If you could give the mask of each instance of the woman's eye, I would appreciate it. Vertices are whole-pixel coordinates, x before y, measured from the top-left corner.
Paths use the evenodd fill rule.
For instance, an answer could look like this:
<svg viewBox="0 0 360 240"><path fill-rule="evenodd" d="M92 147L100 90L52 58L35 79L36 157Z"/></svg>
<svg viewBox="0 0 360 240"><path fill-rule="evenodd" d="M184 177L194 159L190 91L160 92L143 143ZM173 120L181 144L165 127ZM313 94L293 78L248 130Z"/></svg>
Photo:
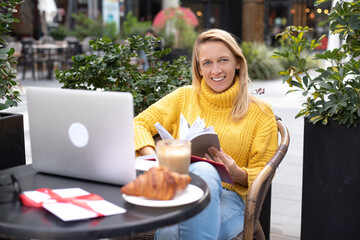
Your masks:
<svg viewBox="0 0 360 240"><path fill-rule="evenodd" d="M227 59L221 59L220 62L227 62L229 60Z"/></svg>
<svg viewBox="0 0 360 240"><path fill-rule="evenodd" d="M210 62L205 62L204 61L203 66L207 66L210 65Z"/></svg>

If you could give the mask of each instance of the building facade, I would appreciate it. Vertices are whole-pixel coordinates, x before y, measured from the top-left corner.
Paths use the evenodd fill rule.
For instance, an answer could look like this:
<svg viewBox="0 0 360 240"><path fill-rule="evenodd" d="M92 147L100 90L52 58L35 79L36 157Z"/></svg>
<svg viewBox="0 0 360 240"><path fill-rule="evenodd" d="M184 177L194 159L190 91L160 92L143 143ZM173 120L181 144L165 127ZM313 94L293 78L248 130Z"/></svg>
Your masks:
<svg viewBox="0 0 360 240"><path fill-rule="evenodd" d="M268 45L272 46L277 44L275 36L287 26L291 25L304 26L308 26L314 29L314 35L317 37L328 32L327 27L318 27L319 22L326 19L326 15L330 12L331 6L331 2L325 3L318 7L314 7L314 0L171 0L173 1L165 0L51 0L55 1L58 11L56 17L57 24L65 24L68 28L72 28L76 24L71 17L72 13L83 12L92 18L96 18L102 13L103 1L119 1L120 23L124 21L127 13L131 11L141 21L152 21L157 13L170 2L176 2L176 4L189 8L195 13L199 21L198 31L211 28L220 28L228 31L237 36L240 41L259 42L264 42ZM19 8L20 23L15 27L15 33L21 36L33 36L37 38L42 34L40 25L41 17L39 12L36 6L40 0L26 0Z"/></svg>
<svg viewBox="0 0 360 240"><path fill-rule="evenodd" d="M287 26L291 25L302 26L308 26L314 29L314 35L319 36L327 33L327 28L321 28L317 27L319 22L325 20L328 12L329 14L331 7L331 2L325 3L315 8L314 5L314 0L181 0L178 5L190 8L197 16L199 21L198 30L213 28L219 28L227 30L235 35L242 41L249 41L264 42L268 45L276 45L275 36ZM128 7L127 11L131 10L141 20L152 20L156 14L162 7L162 0L127 0L126 6Z"/></svg>

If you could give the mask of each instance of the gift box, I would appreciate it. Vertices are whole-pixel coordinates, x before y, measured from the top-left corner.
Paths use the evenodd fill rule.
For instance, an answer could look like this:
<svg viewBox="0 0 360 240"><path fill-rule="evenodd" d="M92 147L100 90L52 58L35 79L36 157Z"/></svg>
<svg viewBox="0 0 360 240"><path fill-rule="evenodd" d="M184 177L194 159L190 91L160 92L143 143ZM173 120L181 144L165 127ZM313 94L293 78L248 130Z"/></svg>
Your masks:
<svg viewBox="0 0 360 240"><path fill-rule="evenodd" d="M24 206L43 208L52 213L64 221L70 221L86 219L107 216L117 214L126 213L125 209L105 200L101 196L90 193L80 188L53 189L43 188L32 191L25 191L20 194L20 198Z"/></svg>

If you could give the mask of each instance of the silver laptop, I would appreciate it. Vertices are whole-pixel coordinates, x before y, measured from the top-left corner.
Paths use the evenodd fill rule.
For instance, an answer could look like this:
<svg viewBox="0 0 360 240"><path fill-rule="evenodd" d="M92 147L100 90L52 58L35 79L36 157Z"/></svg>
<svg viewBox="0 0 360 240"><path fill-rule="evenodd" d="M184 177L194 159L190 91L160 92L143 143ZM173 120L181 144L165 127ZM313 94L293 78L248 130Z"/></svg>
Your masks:
<svg viewBox="0 0 360 240"><path fill-rule="evenodd" d="M85 90L76 90L52 88L30 87L27 91L27 98L32 158L33 167L36 171L96 181L122 185L134 180L136 176L135 163L133 117L133 98L130 93L112 92L101 92Z"/></svg>

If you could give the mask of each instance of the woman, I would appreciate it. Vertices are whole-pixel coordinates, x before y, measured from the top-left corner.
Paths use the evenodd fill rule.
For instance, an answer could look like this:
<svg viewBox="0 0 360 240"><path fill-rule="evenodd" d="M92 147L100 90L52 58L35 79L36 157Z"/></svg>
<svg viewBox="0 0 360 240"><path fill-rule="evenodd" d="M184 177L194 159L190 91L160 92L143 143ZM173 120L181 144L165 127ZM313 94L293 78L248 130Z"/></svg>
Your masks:
<svg viewBox="0 0 360 240"><path fill-rule="evenodd" d="M236 185L222 183L216 170L210 164L203 162L194 163L190 165L189 171L201 176L207 183L210 189L211 200L208 206L198 215L180 224L159 229L156 234L156 239L230 239L238 235L243 229L245 200L248 189L254 179L277 149L277 128L274 115L270 107L265 103L249 95L248 84L247 63L236 41L232 35L225 31L217 29L213 29L202 32L198 37L194 45L192 62L193 80L192 86L186 86L178 89L161 99L135 118L135 141L137 153L141 155L155 154L153 136L158 134L154 125L157 121L162 125L177 139L179 134L179 119L181 112L191 125L199 115L204 120L207 127L212 125L219 137L221 149L212 147L208 150L214 157L215 161L224 163ZM205 155L206 159L210 159L210 155Z"/></svg>

